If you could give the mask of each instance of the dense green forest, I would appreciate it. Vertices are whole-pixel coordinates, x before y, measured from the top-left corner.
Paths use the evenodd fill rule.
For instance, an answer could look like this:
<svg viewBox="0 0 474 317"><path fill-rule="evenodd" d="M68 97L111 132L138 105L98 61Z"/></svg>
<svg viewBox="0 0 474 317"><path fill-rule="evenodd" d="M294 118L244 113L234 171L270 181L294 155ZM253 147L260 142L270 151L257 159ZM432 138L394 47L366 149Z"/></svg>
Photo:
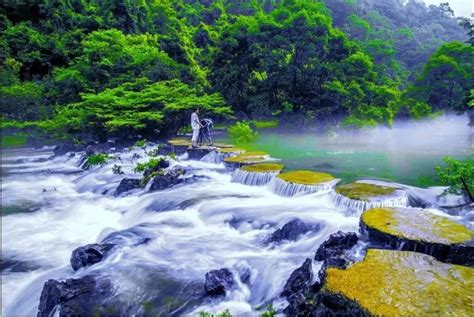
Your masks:
<svg viewBox="0 0 474 317"><path fill-rule="evenodd" d="M295 125L334 124L357 127L392 124L397 117L418 119L435 115L440 111L467 112L473 86L474 54L471 23L466 19L455 19L448 4L428 7L419 1L383 0L238 0L5 0L0 6L0 102L2 106L2 131L19 130L41 132L56 138L73 138L78 141L115 135L125 137L163 135L173 133L186 123L191 109L197 105L215 119L277 118Z"/></svg>

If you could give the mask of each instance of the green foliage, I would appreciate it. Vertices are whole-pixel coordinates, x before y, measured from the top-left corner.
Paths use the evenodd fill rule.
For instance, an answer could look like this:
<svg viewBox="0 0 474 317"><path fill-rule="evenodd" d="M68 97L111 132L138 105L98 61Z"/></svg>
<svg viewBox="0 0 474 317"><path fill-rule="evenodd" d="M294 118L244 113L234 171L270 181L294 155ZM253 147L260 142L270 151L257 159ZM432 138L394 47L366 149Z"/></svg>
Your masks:
<svg viewBox="0 0 474 317"><path fill-rule="evenodd" d="M134 145L136 147L145 147L147 142L147 140L145 139L140 139L142 140L137 140Z"/></svg>
<svg viewBox="0 0 474 317"><path fill-rule="evenodd" d="M266 120L268 121L260 120L253 120L250 122L256 129L272 128L278 127L279 121L277 120Z"/></svg>
<svg viewBox="0 0 474 317"><path fill-rule="evenodd" d="M208 312L201 311L198 316L201 317L232 317L232 315L228 309L227 309L223 312L222 312L215 314Z"/></svg>
<svg viewBox="0 0 474 317"><path fill-rule="evenodd" d="M102 165L106 163L110 157L107 154L103 153L99 153L97 154L93 154L87 157L86 164L86 166L91 166Z"/></svg>
<svg viewBox="0 0 474 317"><path fill-rule="evenodd" d="M26 144L27 138L26 136L21 134L16 134L18 135L2 135L1 140L1 148L11 148L24 146Z"/></svg>
<svg viewBox="0 0 474 317"><path fill-rule="evenodd" d="M465 189L462 183L461 178L463 179L467 186L467 188L471 194L474 194L474 160L470 159L465 161L459 161L449 157L445 157L444 160L446 166L444 167L437 166L436 169L438 176L439 180L445 185L449 186L445 193L449 193L460 194L465 193Z"/></svg>
<svg viewBox="0 0 474 317"><path fill-rule="evenodd" d="M269 304L267 307L267 311L264 312L259 316L264 317L275 317L277 313L272 304Z"/></svg>
<svg viewBox="0 0 474 317"><path fill-rule="evenodd" d="M251 125L247 122L241 121L242 122L237 122L233 125L228 128L228 130L229 138L234 142L238 144L254 142L258 137L258 132L254 131L250 126Z"/></svg>
<svg viewBox="0 0 474 317"><path fill-rule="evenodd" d="M167 163L165 159L163 158L153 158L148 161L144 163L138 163L134 169L135 173L145 173L148 171L152 170L154 171L163 168L167 167Z"/></svg>

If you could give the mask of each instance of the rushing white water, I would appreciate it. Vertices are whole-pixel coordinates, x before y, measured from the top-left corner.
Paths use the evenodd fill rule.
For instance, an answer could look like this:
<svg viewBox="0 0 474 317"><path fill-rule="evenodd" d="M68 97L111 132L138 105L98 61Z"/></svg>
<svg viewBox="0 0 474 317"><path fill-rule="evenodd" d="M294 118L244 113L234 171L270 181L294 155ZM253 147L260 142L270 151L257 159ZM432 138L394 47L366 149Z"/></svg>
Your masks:
<svg viewBox="0 0 474 317"><path fill-rule="evenodd" d="M312 193L317 189L286 185L248 186L231 182L232 175L225 171L223 164L195 161L173 161L172 166L178 165L186 169L188 175L200 175L208 177L194 184L179 185L168 190L149 193L140 189L125 197L114 197L113 193L123 177L140 178L133 170L136 163L148 161L146 149L137 149L116 153L114 159L102 166L83 171L77 167L81 155L49 158L52 149L16 151L2 154L2 204L4 215L2 219L2 316L32 316L36 314L42 287L47 279L77 278L92 274L111 279L116 297L129 306L126 311L128 315L143 313L143 304L147 302L160 303L164 308L169 298L184 301L182 313L196 314L200 311L219 312L227 308L236 315L254 312L272 300L278 307L280 293L291 272L302 264L307 257L312 258L319 245L336 231L358 231L359 217L349 214L345 206L334 204L329 190ZM245 283L237 280L237 287L228 293L225 298L211 299L203 296L204 275L207 271L228 267L235 275L250 274L249 282ZM79 246L102 241L119 244L111 255L98 264L74 272L69 263L71 252ZM303 235L299 240L275 245L266 245L268 238L274 231L295 218L324 225L322 231ZM115 164L120 165L124 174L116 175L111 170ZM323 189L331 189L336 182L332 182ZM196 297L190 293L195 291L202 295ZM320 264L315 262L315 273ZM286 197L297 193L297 197Z"/></svg>
<svg viewBox="0 0 474 317"><path fill-rule="evenodd" d="M388 195L381 196L369 197L367 201L357 200L349 198L343 195L339 194L335 192L331 192L332 200L336 205L346 207L353 210L360 212L367 210L371 208L390 207L394 207L399 206L404 207L409 205L409 201L408 196L406 192L402 190L395 190L394 192Z"/></svg>
<svg viewBox="0 0 474 317"><path fill-rule="evenodd" d="M265 185L271 181L275 176L279 174L279 171L275 172L250 172L239 168L232 173L231 181L237 183L253 186L261 186Z"/></svg>
<svg viewBox="0 0 474 317"><path fill-rule="evenodd" d="M225 153L217 151L211 151L203 157L202 156L201 161L205 162L218 164L223 163L225 159L234 156L235 156L240 153L238 152L225 152Z"/></svg>
<svg viewBox="0 0 474 317"><path fill-rule="evenodd" d="M334 186L341 180L337 179L315 185L311 185L299 184L287 182L277 177L275 177L270 181L269 186L270 190L278 195L283 196L289 197L299 195L304 195L321 191L328 191L334 188Z"/></svg>

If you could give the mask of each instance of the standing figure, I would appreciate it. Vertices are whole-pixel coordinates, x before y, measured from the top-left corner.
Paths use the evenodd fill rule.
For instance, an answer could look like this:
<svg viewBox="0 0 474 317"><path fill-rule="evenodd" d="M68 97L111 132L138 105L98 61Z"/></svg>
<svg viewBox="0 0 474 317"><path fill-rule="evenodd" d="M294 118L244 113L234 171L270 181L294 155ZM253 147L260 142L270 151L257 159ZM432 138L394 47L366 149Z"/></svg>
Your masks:
<svg viewBox="0 0 474 317"><path fill-rule="evenodd" d="M192 145L193 147L197 147L197 142L198 142L200 127L201 129L202 125L200 121L198 116L199 110L199 108L195 108L193 113L191 115L191 126L193 131L192 140Z"/></svg>

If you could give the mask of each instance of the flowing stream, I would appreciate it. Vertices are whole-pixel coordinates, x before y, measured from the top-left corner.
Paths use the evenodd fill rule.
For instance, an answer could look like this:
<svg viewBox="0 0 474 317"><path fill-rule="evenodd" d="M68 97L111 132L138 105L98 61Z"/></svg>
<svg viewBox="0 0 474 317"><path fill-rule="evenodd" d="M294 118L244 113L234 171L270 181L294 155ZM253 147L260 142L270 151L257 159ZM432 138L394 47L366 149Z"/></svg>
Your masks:
<svg viewBox="0 0 474 317"><path fill-rule="evenodd" d="M71 157L67 155L51 158L52 148L4 151L2 159L2 316L35 316L42 288L47 279L61 280L92 275L108 279L112 284L113 300L119 303L123 315L142 314L148 310L156 313L196 315L199 311L220 312L226 309L237 315L262 310L271 301L276 308L286 305L278 298L291 272L302 264L307 257L312 258L319 245L336 231L358 231L359 212L350 212L346 206L336 204L330 189L289 198L272 193L270 184L262 186L247 186L232 181L232 174L224 169L224 164L183 160L171 162L187 169L188 174L206 176L201 181L191 184L179 185L167 190L154 192L135 190L127 196L115 197L113 193L123 177L139 178L133 171L135 163L148 161L146 153L150 148L116 151L115 158L104 165L85 171L79 168L80 154ZM77 247L102 241L118 244L113 253L100 263L74 272L69 263L71 252ZM206 271L227 267L237 276L248 276L248 282L237 281L238 286L222 298L214 299L205 296L203 288ZM306 234L296 241L273 244L267 244L268 237L277 229L295 218L308 222L323 224L323 230ZM433 191L406 186L412 196L422 196L435 205L437 199ZM120 164L125 174L117 175L112 172L113 164ZM320 263L313 262L314 273L318 271Z"/></svg>

